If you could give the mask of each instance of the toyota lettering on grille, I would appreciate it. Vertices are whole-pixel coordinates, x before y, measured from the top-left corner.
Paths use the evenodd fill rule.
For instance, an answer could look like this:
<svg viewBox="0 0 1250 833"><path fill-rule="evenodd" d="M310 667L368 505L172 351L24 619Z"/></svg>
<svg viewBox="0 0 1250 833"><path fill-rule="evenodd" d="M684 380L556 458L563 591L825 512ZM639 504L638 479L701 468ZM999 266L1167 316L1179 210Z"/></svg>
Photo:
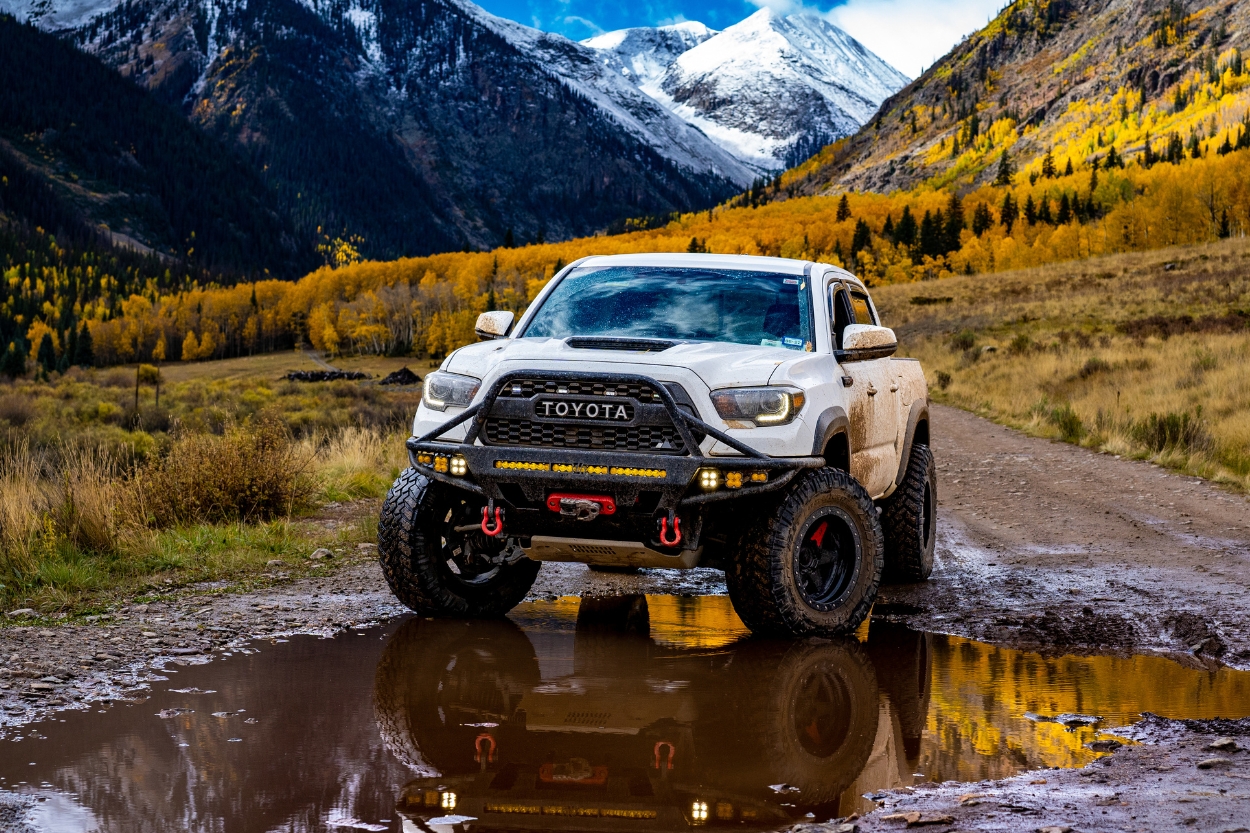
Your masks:
<svg viewBox="0 0 1250 833"><path fill-rule="evenodd" d="M539 418L552 418L606 421L630 421L633 417L633 406L625 403L609 403L572 400L561 400L541 399L535 402L535 415Z"/></svg>

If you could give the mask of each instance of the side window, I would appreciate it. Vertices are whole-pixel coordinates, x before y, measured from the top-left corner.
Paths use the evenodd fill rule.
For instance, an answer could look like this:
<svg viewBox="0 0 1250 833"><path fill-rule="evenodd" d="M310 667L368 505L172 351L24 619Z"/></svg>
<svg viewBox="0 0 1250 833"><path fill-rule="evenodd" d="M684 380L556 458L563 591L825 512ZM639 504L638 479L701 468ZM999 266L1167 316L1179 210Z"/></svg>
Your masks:
<svg viewBox="0 0 1250 833"><path fill-rule="evenodd" d="M856 323L847 291L841 286L836 284L831 287L832 297L832 312L834 349L842 350L842 340L845 329L849 324Z"/></svg>
<svg viewBox="0 0 1250 833"><path fill-rule="evenodd" d="M861 324L875 325L878 323L874 319L870 302L868 296L861 291L855 290L850 290L849 294L850 304L854 317L854 323Z"/></svg>

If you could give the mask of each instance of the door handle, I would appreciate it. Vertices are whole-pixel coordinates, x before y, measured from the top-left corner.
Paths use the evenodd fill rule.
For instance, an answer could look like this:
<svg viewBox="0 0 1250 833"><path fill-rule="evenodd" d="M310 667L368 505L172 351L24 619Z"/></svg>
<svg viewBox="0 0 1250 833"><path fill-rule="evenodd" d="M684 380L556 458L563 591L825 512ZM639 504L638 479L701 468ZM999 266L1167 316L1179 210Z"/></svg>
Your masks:
<svg viewBox="0 0 1250 833"><path fill-rule="evenodd" d="M893 383L890 388L890 392L894 393L898 392L899 388L899 386L897 383Z"/></svg>
<svg viewBox="0 0 1250 833"><path fill-rule="evenodd" d="M873 386L871 382L870 382L866 392L868 396L875 396L879 391Z"/></svg>

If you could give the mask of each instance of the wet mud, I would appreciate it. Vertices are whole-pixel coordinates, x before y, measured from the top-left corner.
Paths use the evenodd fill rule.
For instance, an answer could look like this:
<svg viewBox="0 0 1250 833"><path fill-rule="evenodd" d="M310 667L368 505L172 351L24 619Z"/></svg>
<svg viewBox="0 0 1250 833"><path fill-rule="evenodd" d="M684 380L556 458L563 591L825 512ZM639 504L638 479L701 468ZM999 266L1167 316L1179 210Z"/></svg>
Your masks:
<svg viewBox="0 0 1250 833"><path fill-rule="evenodd" d="M622 595L526 602L505 621L440 621L408 617L326 638L295 636L234 644L213 663L163 667L142 694L7 730L0 740L0 830L356 829L464 833L497 829L660 830L725 827L743 830L901 826L882 817L916 812L947 815L954 782L1008 779L976 787L988 797L982 804L954 796L961 819L983 806L988 819L1011 797L1010 823L1025 823L1023 796L1060 777L1080 778L1064 794L1069 803L1113 795L1120 759L1157 767L1197 755L1195 733L1246 734L1250 723L1213 718L1250 714L1250 673L1225 668L1213 674L1160 657L1053 657L875 621L848 640L771 641L751 638L724 596ZM1197 772L1193 785L1237 780L1250 759L1234 742L1216 753L1231 762ZM1188 719L1189 725L1160 717L1136 726L1142 711ZM1236 783L1220 799L1240 801Z"/></svg>

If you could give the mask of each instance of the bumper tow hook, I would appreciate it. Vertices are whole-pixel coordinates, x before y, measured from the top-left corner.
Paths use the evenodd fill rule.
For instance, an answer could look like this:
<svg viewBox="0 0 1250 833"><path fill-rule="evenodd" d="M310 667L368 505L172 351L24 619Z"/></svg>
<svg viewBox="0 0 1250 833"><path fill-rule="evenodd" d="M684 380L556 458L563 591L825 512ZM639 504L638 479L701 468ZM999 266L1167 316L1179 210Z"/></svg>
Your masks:
<svg viewBox="0 0 1250 833"><path fill-rule="evenodd" d="M481 531L486 535L490 537L497 537L503 533L502 508L494 506L493 500L488 502L487 506L483 508L482 513ZM492 515L491 510L493 507L493 528L491 525Z"/></svg>
<svg viewBox="0 0 1250 833"><path fill-rule="evenodd" d="M670 517L661 518L659 540L661 544L667 547L674 547L681 543L682 537L679 518L674 512ZM668 536L668 525L671 518L673 534L671 540Z"/></svg>

